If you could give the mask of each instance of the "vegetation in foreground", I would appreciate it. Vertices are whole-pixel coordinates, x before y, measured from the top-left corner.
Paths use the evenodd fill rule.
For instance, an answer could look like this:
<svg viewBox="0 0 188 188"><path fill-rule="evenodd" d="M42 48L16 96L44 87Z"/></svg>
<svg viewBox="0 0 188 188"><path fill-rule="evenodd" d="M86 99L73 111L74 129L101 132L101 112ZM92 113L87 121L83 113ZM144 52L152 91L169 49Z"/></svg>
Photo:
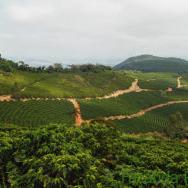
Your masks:
<svg viewBox="0 0 188 188"><path fill-rule="evenodd" d="M60 125L44 127L33 129L24 128L1 129L0 134L0 187L21 187L30 188L35 187L39 188L46 187L76 187L99 188L104 187L108 188L112 187L116 188L124 186L125 187L172 187L178 185L183 187L187 186L188 166L188 145L179 143L178 142L158 137L129 135L122 133L113 127L99 124L88 126L83 126L79 129L72 126Z"/></svg>

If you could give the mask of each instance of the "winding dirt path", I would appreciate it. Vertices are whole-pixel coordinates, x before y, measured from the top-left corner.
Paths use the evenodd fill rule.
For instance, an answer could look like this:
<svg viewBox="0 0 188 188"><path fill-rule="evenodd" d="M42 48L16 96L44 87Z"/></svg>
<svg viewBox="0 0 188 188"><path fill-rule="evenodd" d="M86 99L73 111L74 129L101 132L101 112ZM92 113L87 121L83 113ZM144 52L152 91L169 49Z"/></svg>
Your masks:
<svg viewBox="0 0 188 188"><path fill-rule="evenodd" d="M85 100L100 99L98 100L113 98L117 97L121 95L133 92L137 92L148 91L152 91L148 89L141 89L138 85L138 79L134 79L136 80L132 82L131 86L127 89L121 90L117 90L108 95L107 95L100 97L96 97L94 98L88 97L80 100Z"/></svg>
<svg viewBox="0 0 188 188"><path fill-rule="evenodd" d="M82 119L80 105L76 98L34 98L30 97L32 98L21 98L20 101L24 102L32 100L40 101L41 100L47 100L45 101L52 100L66 100L70 102L74 106L75 114L75 122L76 126L80 127L82 123L89 123L96 120L101 120L106 121L113 120L130 119L142 116L147 112L153 111L153 110L167 106L175 104L184 103L188 103L188 101L171 101L163 104L159 104L140 111L134 114L130 115L121 115L105 117L98 118L94 119L86 120ZM105 99L114 98L127 93L136 92L148 91L152 91L154 90L147 89L143 89L138 86L138 79L136 79L132 82L131 86L127 89L121 90L117 90L108 95L107 95L100 97L94 97L96 98L87 97L79 100L87 100L98 99L100 100ZM13 96L9 95L3 95L1 96L0 97L0 101L4 101L8 102L10 101L14 101L17 100L11 97ZM177 78L177 88L181 88L187 85L181 85L181 79L182 77L181 76Z"/></svg>
<svg viewBox="0 0 188 188"><path fill-rule="evenodd" d="M70 99L66 99L73 104L75 111L75 123L77 127L80 127L81 125L84 121L82 118L81 114L80 105L76 99L72 98Z"/></svg>
<svg viewBox="0 0 188 188"><path fill-rule="evenodd" d="M157 109L162 108L166 106L171 106L169 105L184 103L188 103L188 100L184 100L186 101L170 101L166 103L155 105L145 109L133 114L129 115L119 115L115 116L103 117L95 119L86 120L83 122L88 123L89 123L96 120L111 121L115 120L130 119L136 118L142 116L146 113Z"/></svg>
<svg viewBox="0 0 188 188"><path fill-rule="evenodd" d="M32 100L38 100L36 101L43 100L66 100L70 102L71 102L74 107L75 113L75 122L76 126L80 127L82 123L83 123L86 121L82 119L80 105L77 100L76 98L41 98L21 98L20 101L24 102ZM146 89L141 89L138 85L138 79L135 79L135 81L133 81L131 86L127 89L114 91L114 92L108 95L102 96L103 97L88 98L90 97L81 99L82 100L86 100L99 99L99 100L112 98L117 97L124 94L133 92L150 91ZM0 101L7 101L5 102L11 101L15 101L15 99L10 96L12 95L9 95L5 96L0 96ZM22 92L26 89L26 85L21 91ZM32 83L33 84L37 82Z"/></svg>

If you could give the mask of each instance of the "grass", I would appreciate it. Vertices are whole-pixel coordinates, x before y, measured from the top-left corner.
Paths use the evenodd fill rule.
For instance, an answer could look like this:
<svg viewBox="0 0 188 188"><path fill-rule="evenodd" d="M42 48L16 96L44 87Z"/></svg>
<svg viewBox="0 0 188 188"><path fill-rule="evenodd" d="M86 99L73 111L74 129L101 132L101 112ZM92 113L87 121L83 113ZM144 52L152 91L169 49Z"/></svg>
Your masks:
<svg viewBox="0 0 188 188"><path fill-rule="evenodd" d="M131 77L126 76L123 72L119 72L109 71L97 73L50 73L52 74L44 73L32 73L28 72L16 71L17 72L7 74L3 73L0 74L0 84L1 88L0 95L7 94L11 94L16 82L20 95L26 97L75 97L79 98L88 97L101 96L110 93L115 90L119 89L128 88L131 84L134 79ZM24 91L20 91L24 88Z"/></svg>
<svg viewBox="0 0 188 188"><path fill-rule="evenodd" d="M30 101L24 102L18 101L16 102L0 102L0 123L4 124L5 126L11 124L13 124L23 126L35 126L48 124L55 123L68 123L73 124L74 122L74 110L72 104L66 101Z"/></svg>
<svg viewBox="0 0 188 188"><path fill-rule="evenodd" d="M16 83L18 87L20 90L26 86L30 85L31 84L37 80L39 80L46 76L42 72L41 74L33 73L18 71L17 71L13 73L5 73L1 71L0 72L0 93L1 95L6 94L11 94L12 92L12 90L15 86Z"/></svg>

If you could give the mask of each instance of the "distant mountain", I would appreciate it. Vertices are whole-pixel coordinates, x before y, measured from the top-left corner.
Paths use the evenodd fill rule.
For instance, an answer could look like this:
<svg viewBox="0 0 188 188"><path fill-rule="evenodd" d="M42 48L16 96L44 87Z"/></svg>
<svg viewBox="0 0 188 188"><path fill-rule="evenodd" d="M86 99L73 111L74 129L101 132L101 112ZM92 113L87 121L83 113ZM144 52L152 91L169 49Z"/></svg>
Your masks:
<svg viewBox="0 0 188 188"><path fill-rule="evenodd" d="M188 72L188 61L187 61L183 59L171 57L167 58L154 56L152 55L139 55L141 56L137 56L129 58L121 63L114 66L114 69L121 70L135 70L147 72L174 72L179 73L184 72Z"/></svg>

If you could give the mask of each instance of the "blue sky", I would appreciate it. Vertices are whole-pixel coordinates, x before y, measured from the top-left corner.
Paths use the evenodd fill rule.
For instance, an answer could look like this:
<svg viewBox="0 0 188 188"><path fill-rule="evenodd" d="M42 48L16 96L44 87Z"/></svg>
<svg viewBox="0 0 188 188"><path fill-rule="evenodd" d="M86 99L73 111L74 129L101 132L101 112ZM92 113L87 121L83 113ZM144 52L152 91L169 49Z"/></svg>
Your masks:
<svg viewBox="0 0 188 188"><path fill-rule="evenodd" d="M67 64L67 63L94 62L109 64L117 63L127 57L145 53L163 56L175 56L184 58L188 58L187 52L188 48L188 0L93 0L0 0L0 52L7 57L13 57L16 59L34 60L38 59L61 62Z"/></svg>

